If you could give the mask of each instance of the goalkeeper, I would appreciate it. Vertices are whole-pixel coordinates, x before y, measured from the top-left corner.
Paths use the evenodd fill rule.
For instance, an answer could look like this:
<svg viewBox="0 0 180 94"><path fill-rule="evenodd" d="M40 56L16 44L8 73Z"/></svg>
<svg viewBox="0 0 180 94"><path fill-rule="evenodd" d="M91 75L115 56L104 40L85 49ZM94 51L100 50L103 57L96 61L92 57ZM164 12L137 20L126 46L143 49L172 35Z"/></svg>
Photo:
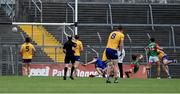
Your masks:
<svg viewBox="0 0 180 94"><path fill-rule="evenodd" d="M94 57L93 60L83 65L85 66L90 64L95 63L96 70L98 73L98 75L93 75L95 76L102 75L100 76L105 77L106 71L107 63L102 61L100 58L96 57ZM92 76L92 75L91 74L91 76Z"/></svg>
<svg viewBox="0 0 180 94"><path fill-rule="evenodd" d="M106 56L105 51L103 52L102 61L100 58L96 57L93 58L93 60L85 64L83 64L84 66L95 63L96 70L98 73L98 75L91 75L91 77L102 75L100 76L105 77L107 69L107 60Z"/></svg>
<svg viewBox="0 0 180 94"><path fill-rule="evenodd" d="M143 57L143 55L135 54L132 55L132 60L133 60L131 64L131 69L125 71L125 73L128 79L129 77L130 79L130 75L131 76L139 71L140 66L139 59L140 61Z"/></svg>

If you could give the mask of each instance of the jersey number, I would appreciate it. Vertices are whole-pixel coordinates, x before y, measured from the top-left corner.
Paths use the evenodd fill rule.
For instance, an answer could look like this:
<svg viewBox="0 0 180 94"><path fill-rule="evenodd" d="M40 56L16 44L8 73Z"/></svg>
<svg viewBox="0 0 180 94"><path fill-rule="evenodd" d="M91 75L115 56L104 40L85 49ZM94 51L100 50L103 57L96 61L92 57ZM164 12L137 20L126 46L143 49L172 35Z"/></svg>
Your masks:
<svg viewBox="0 0 180 94"><path fill-rule="evenodd" d="M29 50L29 46L26 46L26 52L29 52L30 48Z"/></svg>
<svg viewBox="0 0 180 94"><path fill-rule="evenodd" d="M111 36L111 39L113 39L117 36L116 35L114 32Z"/></svg>

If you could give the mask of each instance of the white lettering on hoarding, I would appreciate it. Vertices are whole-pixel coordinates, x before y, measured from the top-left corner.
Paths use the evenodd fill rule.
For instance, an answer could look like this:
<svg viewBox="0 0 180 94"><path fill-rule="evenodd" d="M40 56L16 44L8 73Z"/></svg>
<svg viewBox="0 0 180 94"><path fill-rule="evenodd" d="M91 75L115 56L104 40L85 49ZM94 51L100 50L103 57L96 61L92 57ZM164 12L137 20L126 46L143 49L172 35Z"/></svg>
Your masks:
<svg viewBox="0 0 180 94"><path fill-rule="evenodd" d="M51 68L48 66L44 67L46 68L31 68L30 71L30 75L33 76L64 76L64 70L63 69L59 70L61 69L56 69L51 67ZM99 74L95 71L82 71L78 69L77 72L77 76L80 77L89 77L89 75L95 75ZM70 76L70 72L71 70L69 67L67 74L67 76ZM53 71L50 71L51 70ZM51 72L53 73L50 73Z"/></svg>
<svg viewBox="0 0 180 94"><path fill-rule="evenodd" d="M41 69L39 68L36 69L32 68L30 70L30 75L33 76L49 76L49 71L50 69L47 65L46 67Z"/></svg>

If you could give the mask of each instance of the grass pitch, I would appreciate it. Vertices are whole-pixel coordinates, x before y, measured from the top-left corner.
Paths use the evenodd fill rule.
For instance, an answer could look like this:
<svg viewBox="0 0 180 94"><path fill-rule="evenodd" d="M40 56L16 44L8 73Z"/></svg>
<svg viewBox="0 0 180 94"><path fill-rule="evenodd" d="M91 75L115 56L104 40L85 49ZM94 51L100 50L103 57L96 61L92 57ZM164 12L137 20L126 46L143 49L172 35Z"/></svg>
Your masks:
<svg viewBox="0 0 180 94"><path fill-rule="evenodd" d="M77 78L76 80L72 80L68 78L67 80L62 80L62 77L31 77L31 78L19 76L1 76L0 79L0 93L141 93L180 93L180 79L159 79L161 80L153 79L119 79L119 83L116 84L114 83L109 84L105 83L105 79L103 78Z"/></svg>

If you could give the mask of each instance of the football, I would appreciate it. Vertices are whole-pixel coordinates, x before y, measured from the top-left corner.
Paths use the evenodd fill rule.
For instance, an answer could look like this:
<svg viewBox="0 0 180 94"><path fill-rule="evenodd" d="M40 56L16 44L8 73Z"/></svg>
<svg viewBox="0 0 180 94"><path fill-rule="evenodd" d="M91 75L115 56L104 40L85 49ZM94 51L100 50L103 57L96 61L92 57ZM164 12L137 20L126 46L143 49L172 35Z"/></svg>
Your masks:
<svg viewBox="0 0 180 94"><path fill-rule="evenodd" d="M18 31L17 27L12 27L12 32L17 32Z"/></svg>

